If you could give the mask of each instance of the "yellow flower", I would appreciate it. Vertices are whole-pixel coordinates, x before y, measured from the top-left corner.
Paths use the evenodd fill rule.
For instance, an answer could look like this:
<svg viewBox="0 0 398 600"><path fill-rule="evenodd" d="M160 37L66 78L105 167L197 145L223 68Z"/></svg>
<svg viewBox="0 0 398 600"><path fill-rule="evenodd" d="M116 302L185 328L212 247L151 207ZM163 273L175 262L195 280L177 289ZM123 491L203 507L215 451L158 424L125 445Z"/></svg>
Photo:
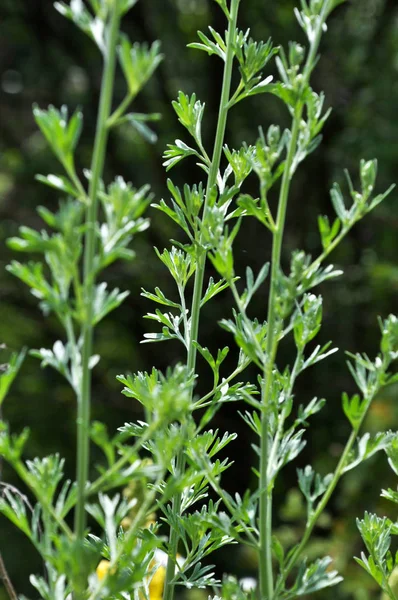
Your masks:
<svg viewBox="0 0 398 600"><path fill-rule="evenodd" d="M149 565L152 576L148 586L149 590L149 600L162 600L164 586L166 575L167 556L166 553L160 550L156 550L154 558ZM103 580L109 571L110 563L107 559L102 559L97 566L96 573L99 581ZM156 525L156 521L154 519L155 514L150 514L144 527L148 528ZM121 523L123 529L127 530L131 524L131 517L129 516L123 519ZM126 497L129 497L135 490L135 486L131 485L131 489L127 487L124 492Z"/></svg>
<svg viewBox="0 0 398 600"><path fill-rule="evenodd" d="M160 565L155 572L149 584L149 596L150 600L162 600L165 580L166 574L166 569L164 565Z"/></svg>
<svg viewBox="0 0 398 600"><path fill-rule="evenodd" d="M154 560L151 564L151 569L156 567L158 564L158 566L151 579L149 585L149 600L162 600L164 584L165 580L166 573L166 569L164 565L158 563ZM110 567L110 562L104 559L100 561L97 567L96 572L99 581L103 580L108 572Z"/></svg>
<svg viewBox="0 0 398 600"><path fill-rule="evenodd" d="M102 559L104 560L101 560L97 567L96 572L97 576L100 581L104 579L108 571L109 571L110 563L108 560Z"/></svg>

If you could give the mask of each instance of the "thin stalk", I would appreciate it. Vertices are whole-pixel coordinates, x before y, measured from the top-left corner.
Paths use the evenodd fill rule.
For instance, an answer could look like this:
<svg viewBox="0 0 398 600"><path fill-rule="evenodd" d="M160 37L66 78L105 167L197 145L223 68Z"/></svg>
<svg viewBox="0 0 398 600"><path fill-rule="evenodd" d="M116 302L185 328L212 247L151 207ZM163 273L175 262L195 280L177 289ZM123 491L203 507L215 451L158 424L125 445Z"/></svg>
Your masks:
<svg viewBox="0 0 398 600"><path fill-rule="evenodd" d="M146 431L122 457L118 460L102 475L87 488L87 496L104 490L103 486L106 486L106 482L115 474L119 472L129 460L136 455L138 451L154 434L159 426L159 422L154 422L148 427Z"/></svg>
<svg viewBox="0 0 398 600"><path fill-rule="evenodd" d="M78 407L77 473L78 497L75 515L75 532L78 540L83 540L86 526L85 501L89 462L89 435L91 400L91 376L89 363L92 352L93 326L93 303L95 288L95 276L93 272L96 244L95 226L98 212L98 189L103 170L108 134L107 121L110 115L113 92L116 57L116 46L118 38L120 18L119 9L119 0L115 0L113 4L107 39L107 46L104 58L104 66L99 109L91 170L91 175L89 189L89 203L86 213L86 226L84 259L85 311L85 321L83 327L82 374L81 389L81 395Z"/></svg>
<svg viewBox="0 0 398 600"><path fill-rule="evenodd" d="M213 155L208 177L203 214L203 222L207 214L210 193L217 182L217 177L220 165L229 108L228 104L230 99L232 71L234 56L234 50L233 45L236 28L240 0L232 0L227 35L227 48L217 127ZM195 370L197 350L195 346L198 336L203 285L207 254L205 250L200 250L198 254L191 312L191 326L187 362L188 369ZM163 600L172 600L174 595L174 576L179 537L177 530L172 530L170 535L168 560L166 572ZM173 498L172 507L174 514L180 514L182 497L180 492ZM182 473L185 467L185 457L182 449L177 457L176 466L177 473Z"/></svg>
<svg viewBox="0 0 398 600"><path fill-rule="evenodd" d="M275 597L277 598L289 574L296 564L306 545L319 518L327 505L341 477L348 458L359 433L363 422L368 412L370 406L380 388L377 384L369 396L367 407L363 414L361 419L351 432L337 466L332 479L327 489L308 522L302 538L299 544L293 552L282 573L275 590Z"/></svg>
<svg viewBox="0 0 398 600"><path fill-rule="evenodd" d="M0 578L3 582L8 595L10 599L11 600L18 600L18 597L9 576L7 571L1 554L0 555Z"/></svg>
<svg viewBox="0 0 398 600"><path fill-rule="evenodd" d="M107 127L110 128L116 125L117 121L122 117L132 101L134 97L132 94L128 93L119 106L109 117L107 121Z"/></svg>
<svg viewBox="0 0 398 600"><path fill-rule="evenodd" d="M397 596L395 594L388 581L387 579L386 584L386 588L385 590L388 595L391 599L392 600L397 600ZM380 565L379 566L380 568Z"/></svg>
<svg viewBox="0 0 398 600"><path fill-rule="evenodd" d="M79 404L79 394L80 394L78 378L79 365L77 359L77 346L75 333L72 318L70 315L66 315L64 325L67 336L67 340L69 344L72 353L71 362L72 362L70 383L74 390Z"/></svg>
<svg viewBox="0 0 398 600"><path fill-rule="evenodd" d="M287 416L288 407L287 404L283 408L278 420L278 425L277 429L270 452L269 457L268 468L271 467L276 459L280 441L284 431L284 426ZM295 362L292 371L289 384L289 388L286 395L286 403L287 403L289 399L293 392L294 387L297 377L299 373L299 366L302 360L303 356L302 350L299 350L297 354Z"/></svg>
<svg viewBox="0 0 398 600"><path fill-rule="evenodd" d="M87 196L86 192L77 175L75 169L74 164L69 165L65 163L65 169L70 179L79 193L82 200L85 204L87 204L89 200Z"/></svg>
<svg viewBox="0 0 398 600"><path fill-rule="evenodd" d="M62 517L61 517L47 500L39 488L32 484L32 479L27 469L21 460L13 465L14 469L21 479L29 488L33 493L44 510L45 510L49 513L53 520L59 527L62 532L71 540L73 539L73 533Z"/></svg>
<svg viewBox="0 0 398 600"><path fill-rule="evenodd" d="M251 363L251 359L247 359L239 365L233 372L220 383L216 386L209 392L198 400L195 404L195 409L203 408L212 403L207 401L218 392L223 386L231 381L238 375L246 369Z"/></svg>
<svg viewBox="0 0 398 600"><path fill-rule="evenodd" d="M99 583L98 585L89 597L88 600L95 600L100 596L100 592L107 586L109 576L117 566L123 555L137 537L138 530L142 527L142 524L150 510L156 498L158 485L163 477L163 473L153 486L152 491L147 494L138 511L130 527L126 533L124 539L124 543L120 545L119 549L114 557L110 562L109 568L103 579Z"/></svg>
<svg viewBox="0 0 398 600"><path fill-rule="evenodd" d="M235 92L232 96L229 102L228 107L231 108L235 103L239 95L242 91L244 88L244 84L242 80L241 80Z"/></svg>
<svg viewBox="0 0 398 600"><path fill-rule="evenodd" d="M218 483L213 477L208 474L205 474L210 484L216 492L221 499L231 515L234 516L235 512L234 507L221 487ZM242 526L247 536L247 541L246 539L245 544L257 549L258 547L258 541L256 537L253 533L251 529L247 526L245 522L242 521L238 523Z"/></svg>
<svg viewBox="0 0 398 600"><path fill-rule="evenodd" d="M118 472L136 455L138 451L153 435L159 426L159 422L154 422L148 427L146 431L129 449L126 453L122 456L105 472L86 488L86 497L101 492L107 491L116 487L120 487L121 483L119 481L117 484L109 483L109 479ZM77 497L75 502L71 501L69 510L71 510L77 501Z"/></svg>
<svg viewBox="0 0 398 600"><path fill-rule="evenodd" d="M269 410L271 391L272 377L278 345L276 304L277 296L277 279L279 272L285 221L291 178L290 173L296 150L302 111L302 104L296 111L293 123L292 132L280 194L276 227L273 239L271 276L267 323L267 346L262 391L262 401L264 408L262 415L261 448L260 459L260 488L261 492L259 508L260 532L259 575L261 600L273 598L272 552L271 547L272 530L270 526L272 515L272 491L269 487L268 474L269 452L268 430Z"/></svg>
<svg viewBox="0 0 398 600"><path fill-rule="evenodd" d="M76 309L79 316L80 316L82 309L84 305L83 301L82 288L81 286L79 272L77 266L75 266L73 270L73 279L72 279L76 302Z"/></svg>
<svg viewBox="0 0 398 600"><path fill-rule="evenodd" d="M278 321L276 309L277 291L277 281L281 264L281 253L289 194L292 175L291 171L295 156L304 104L301 100L297 105L293 118L291 134L286 162L282 180L278 205L278 211L273 238L272 253L271 280L268 304L266 360L264 366L262 392L262 401L263 405L261 429L260 474L260 489L261 493L259 503L260 540L259 563L259 583L261 600L272 600L274 593L272 562L272 489L268 476L270 452L268 435L269 415L273 374L279 341ZM328 7L326 2L311 46L303 72L302 89L307 85L316 60L316 56L321 38L323 24L326 17Z"/></svg>
<svg viewBox="0 0 398 600"><path fill-rule="evenodd" d="M178 284L178 291L180 299L181 305L181 310L183 315L184 333L184 341L188 352L189 344L189 330L188 313L186 305L185 294L185 288Z"/></svg>
<svg viewBox="0 0 398 600"><path fill-rule="evenodd" d="M347 442L334 474L333 478L321 500L307 525L306 529L300 542L291 556L285 568L284 568L282 576L275 589L275 596L277 597L280 592L285 581L291 571L297 562L312 533L314 527L320 516L324 510L340 478L350 452L354 444L358 434L359 426L355 429L353 429Z"/></svg>

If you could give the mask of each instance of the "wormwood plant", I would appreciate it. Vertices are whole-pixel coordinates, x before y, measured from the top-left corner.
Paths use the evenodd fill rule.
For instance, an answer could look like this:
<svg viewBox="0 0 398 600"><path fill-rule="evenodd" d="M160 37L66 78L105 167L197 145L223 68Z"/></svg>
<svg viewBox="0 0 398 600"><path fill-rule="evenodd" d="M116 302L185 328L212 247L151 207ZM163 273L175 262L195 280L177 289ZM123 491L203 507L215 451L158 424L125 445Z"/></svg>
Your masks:
<svg viewBox="0 0 398 600"><path fill-rule="evenodd" d="M133 45L119 31L120 20L136 0L72 0L70 4L56 3L56 8L92 37L104 56L104 72L92 164L83 181L75 167L75 151L82 123L79 111L69 117L66 108L35 109L36 120L63 168L63 175L38 176L41 181L67 196L56 214L41 206L38 211L52 233L21 227L20 237L9 240L13 249L43 254L44 262L12 263L8 270L29 285L44 311L57 315L66 339L32 353L66 377L77 395L77 483L63 480L63 460L57 455L26 461L21 457L28 433L13 436L2 422L0 450L36 499L34 506L22 492L4 484L0 510L28 536L43 558L46 575L32 575L30 581L44 600L119 598L160 598L159 579L164 579L163 599L174 599L175 586L215 588L220 584L206 558L225 544L245 543L258 555L258 591L245 592L233 578L224 579L221 598L252 598L289 600L338 583L342 579L330 566L329 556L307 564L305 547L341 476L383 448L392 456L396 442L392 433L357 436L370 405L382 387L398 379L388 369L398 354L398 321L392 315L381 321L381 350L374 360L363 354L350 355L349 367L360 393L351 397L343 393L341 405L353 429L333 474L319 475L310 465L298 471L298 484L308 504L302 539L291 548L284 548L272 531L273 490L278 473L303 450L308 419L322 408L326 400L316 398L298 405L294 401L296 377L335 351L330 345L313 345L322 322L322 298L313 294L314 287L342 273L325 261L354 225L390 193L374 194L377 166L376 160L361 160L358 186L348 176L349 204L336 183L330 193L336 216L332 223L323 215L318 220L323 252L314 259L303 251L294 251L288 265L282 265L283 236L291 183L300 164L317 147L329 111L323 112L324 96L311 89L310 79L317 62L320 42L330 13L345 0L303 0L294 13L308 40L308 49L292 41L287 50L254 40L237 26L241 0L215 0L226 17L226 35L211 29L190 46L223 60L224 72L214 145L206 149L201 135L206 106L194 96L180 94L172 106L193 141L176 140L164 153L167 171L188 157L194 157L205 179L181 190L168 180L171 201L154 205L178 224L186 238L157 254L176 283L176 297L169 300L159 287L142 295L162 306L146 316L161 325L161 332L145 334L145 342L178 340L184 348L184 361L162 373L157 370L118 377L125 395L143 404L143 420L120 427L116 436L109 436L104 425L90 422L91 370L99 359L92 352L94 326L125 299L126 292L110 291L99 280L100 273L115 260L133 258L128 246L134 234L148 227L142 215L150 199L147 186L139 191L119 178L107 186L102 179L109 130L121 123L129 123L152 138L144 122L158 117L128 113L128 107L162 59L157 46ZM241 416L256 436L258 488L234 497L222 488L221 474L231 465L215 456L237 436L207 429L214 415L225 402L248 404ZM271 125L252 145L245 143L238 150L228 148L225 138L228 115L235 105L256 94L273 94L283 102L291 118L290 130ZM228 374L221 369L230 348L219 349L215 355L200 344L200 319L202 307L227 288L236 304L232 315L220 323L233 336L238 350L235 370ZM256 276L248 266L243 285L234 268L234 241L244 218L257 218L272 244L272 259ZM195 395L197 356L203 357L213 374L213 387L203 396ZM253 319L248 311L252 298L269 276L268 312ZM112 113L114 71L118 58L126 79L128 95ZM103 450L106 462L95 481L89 481L89 438ZM396 559L389 555L387 568L382 561L385 555L369 559L385 590ZM288 335L294 340L296 355L293 365L277 364L279 346ZM258 177L258 198L244 192L244 182L252 172ZM250 364L258 369L256 382L237 380ZM280 81L264 75L263 70L275 59ZM208 260L220 277L204 282ZM0 381L0 391L11 382L9 370ZM220 497L216 502L207 500L209 487ZM234 67L240 78L235 90L231 84ZM106 495L114 488L125 488L124 495ZM159 551L168 557L165 569ZM70 511L74 510L74 527L70 525ZM370 554L376 551L365 538Z"/></svg>
<svg viewBox="0 0 398 600"><path fill-rule="evenodd" d="M154 424L144 431L143 426L123 432L109 440L104 425L90 421L91 371L100 359L93 352L93 329L106 315L120 305L129 293L109 289L100 279L102 272L117 260L131 260L135 254L129 247L134 236L148 228L148 220L142 216L152 198L147 185L138 190L120 176L107 185L102 180L108 137L112 129L122 124L132 126L151 140L155 137L145 122L158 119L159 115L128 112L132 103L162 60L157 41L152 45L132 43L120 30L121 19L135 4L136 0L90 0L87 7L81 0L73 0L69 5L57 1L54 6L61 14L70 19L93 40L102 54L103 72L96 131L90 168L83 169L83 179L76 165L76 150L83 124L83 115L77 110L70 116L66 107L33 108L35 119L62 168L63 174L39 175L37 179L65 196L56 212L40 206L38 211L47 228L39 232L27 227L20 227L20 237L10 239L9 244L14 250L42 255L42 260L25 263L13 261L8 270L28 285L44 313L56 315L64 333L64 340L55 341L53 348L31 351L45 366L50 365L66 378L75 392L77 403L77 482L63 479L64 462L58 454L23 462L22 453L28 437L27 429L17 436L11 435L5 422L1 424L0 449L2 457L10 463L38 502L33 507L22 493L4 483L0 505L1 511L27 535L43 558L45 565L45 577L32 575L30 581L43 598L64 598L72 591L74 598L99 597L104 586L94 572L101 556L110 557L123 567L123 557L136 549L138 569L129 559L129 569L122 569L113 590L133 589L136 582L149 588L144 575L149 574L154 533L147 532L146 539L135 548L137 532L154 500L155 492L149 494L137 512L133 508L136 500L121 500L118 495L112 499L102 494L109 488L119 487L132 479L156 481L163 476L166 457L155 464L137 463L137 451L153 433ZM88 480L90 438L103 449L109 465L93 483ZM125 99L114 110L114 74L118 63L124 75L127 89ZM87 538L87 512L97 521L104 536ZM1 400L18 363L15 357L1 379ZM120 521L131 513L131 524L122 536L118 531ZM163 416L157 422L174 419L174 414L158 407ZM131 445L124 441L131 435L138 435L137 444ZM74 527L70 527L68 515L74 508ZM88 504L89 497L95 494L100 503Z"/></svg>
<svg viewBox="0 0 398 600"><path fill-rule="evenodd" d="M329 567L331 560L328 556L308 565L303 552L315 526L342 475L391 443L392 433L357 436L370 405L381 388L397 380L388 370L398 355L398 330L395 316L381 321L381 351L373 361L367 355L351 354L348 366L361 393L350 397L343 392L343 410L353 428L334 473L321 476L310 465L298 471L298 484L307 502L307 519L300 543L286 550L272 533L273 490L278 473L301 452L305 444L304 434L308 419L322 408L326 400L315 398L306 404L293 406L296 377L336 351L328 344L305 349L319 333L322 319L322 297L311 292L315 286L342 273L324 262L357 221L379 204L391 190L374 196L377 160L360 160L358 188L347 173L350 202L349 208L337 183L330 192L336 216L331 224L325 215L318 220L323 252L314 259L303 251L293 252L288 270L281 263L284 228L291 182L300 164L321 142L320 132L330 112L323 110L324 96L311 89L310 79L317 62L319 46L328 16L342 1L330 0L303 1L294 13L308 40L308 49L292 41L287 51L273 46L271 41L257 42L237 27L240 0L216 0L225 14L228 27L225 37L210 27L210 35L199 32L200 42L189 45L221 59L225 64L217 129L212 156L203 146L201 130L205 106L198 98L181 93L173 105L179 120L194 141L190 145L179 139L167 148L164 164L168 170L191 155L208 176L205 182L179 191L170 180L171 206L163 201L156 207L174 220L186 234L188 240L158 254L177 284L178 301L167 299L160 289L144 295L171 310L146 315L163 326L161 333L147 334L147 341L179 340L186 348L186 366L195 374L197 351L206 360L214 375L214 388L202 398L193 397L192 410L208 407L198 426L191 418L181 424L181 434L189 443L178 456L174 469L182 479L187 465L194 465L221 499L193 515L186 512L184 501L187 491L177 494L164 514L171 528L164 598L172 600L175 584L185 580L185 569L177 566L176 556L179 543L190 557L196 546L192 544L191 521L202 521L201 546L213 548L232 540L252 547L258 555L259 598L293 598L336 584L342 578ZM259 457L257 490L233 497L223 489L219 476L229 465L214 458L214 446L218 450L217 433L203 430L223 403L242 399L250 407L241 416L260 441L254 446ZM224 139L228 113L238 103L253 94L273 93L283 101L291 117L291 128L282 132L275 124L260 133L257 143L231 151ZM228 287L237 305L231 318L221 320L221 326L232 334L240 351L235 371L221 377L220 367L230 349L219 349L216 355L200 345L198 335L201 308L216 294ZM234 269L233 245L243 218L254 217L267 229L272 240L272 260L255 276L249 266L246 272L246 285L242 290ZM249 318L247 310L251 299L269 274L270 278L267 320ZM293 365L277 366L278 345L291 333L297 350ZM258 383L231 383L253 362L259 370ZM259 194L257 198L243 192L245 180L253 171L259 179ZM280 82L264 76L262 71L275 54ZM204 290L203 283L207 257L222 279L210 280ZM226 582L222 597L243 596L231 580ZM231 80L234 63L241 77L236 89L231 91ZM194 276L192 301L186 298L187 281ZM276 208L269 202L271 188L278 188ZM193 488L190 496L203 498L202 488ZM235 437L226 433L220 442L223 446ZM221 165L223 153L226 166Z"/></svg>
<svg viewBox="0 0 398 600"><path fill-rule="evenodd" d="M381 518L374 514L370 514L366 512L363 519L357 519L357 525L367 550L368 556L362 551L360 559L356 557L356 561L362 566L381 588L383 592L383 600L389 599L394 600L398 597L398 580L397 553L392 548L392 536L396 536L398 533L397 523L385 517ZM396 435L387 449L388 461L395 474L398 475L398 439ZM382 496L398 505L398 494L396 490L389 489L382 491Z"/></svg>

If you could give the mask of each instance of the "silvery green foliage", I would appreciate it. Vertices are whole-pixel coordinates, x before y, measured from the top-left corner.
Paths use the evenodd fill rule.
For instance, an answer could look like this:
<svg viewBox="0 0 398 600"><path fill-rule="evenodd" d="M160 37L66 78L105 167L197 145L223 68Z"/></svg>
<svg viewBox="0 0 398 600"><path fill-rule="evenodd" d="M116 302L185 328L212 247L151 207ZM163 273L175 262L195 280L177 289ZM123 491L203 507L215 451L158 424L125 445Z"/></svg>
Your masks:
<svg viewBox="0 0 398 600"><path fill-rule="evenodd" d="M24 350L18 354L14 352L10 358L7 362L0 365L0 411L3 403L15 378L16 377L25 357L26 351ZM6 346L3 344L0 345L0 350L5 350Z"/></svg>
<svg viewBox="0 0 398 600"><path fill-rule="evenodd" d="M30 431L25 429L18 435L12 434L3 420L0 427L0 456L11 464L35 500L32 504L24 493L5 483L1 486L0 511L29 538L43 558L46 576L32 574L30 581L43 599L87 598L132 597L147 585L155 551L162 544L154 529L142 529L154 507L159 488L163 485L165 503L179 484L170 474L174 455L181 446L175 422L187 412L187 389L194 384L190 373L177 367L164 375L154 370L148 378L143 377L135 385L145 410L145 421L127 424L114 435L109 435L104 424L89 421L90 396L83 382L91 381L89 372L99 361L99 355L86 356L93 328L124 301L129 292L109 288L101 279L103 271L119 260L133 260L131 244L136 235L145 230L149 223L144 214L152 198L148 185L138 189L119 176L108 184L102 181L107 136L113 128L123 123L133 126L150 141L157 139L146 123L160 116L128 112L131 104L162 60L158 45L134 44L119 29L120 19L135 4L135 0L71 0L70 4L56 1L55 8L75 23L96 43L104 57L104 73L96 136L91 167L79 164L78 145L83 126L83 116L80 111L70 112L67 107L33 108L36 122L59 163L60 173L36 176L40 182L53 188L61 198L57 209L37 208L44 225L40 232L22 225L18 236L9 240L9 246L14 250L35 255L34 260L10 263L8 270L28 285L45 315L53 314L60 322L63 339L56 340L52 347L31 351L46 366L51 366L67 379L76 394L78 410L86 403L86 422L77 424L83 432L83 445L90 438L103 452L107 464L93 482L79 478L76 483L64 478L64 461L57 454L25 462L22 454ZM136 512L134 502L106 495L108 490L133 483L139 489L149 489ZM0 400L1 404L24 357L13 356L0 375ZM126 81L126 97L112 113L113 78L117 61ZM101 537L87 535L85 528L85 501L88 496L91 500L86 509L100 525ZM95 572L101 557L110 561L109 575L101 582ZM71 510L84 515L82 532L69 526ZM140 460L139 450L150 443L154 460ZM88 456L78 460L78 468L88 469ZM178 403L172 403L179 385ZM130 525L120 527L127 515ZM194 474L186 474L195 485Z"/></svg>
<svg viewBox="0 0 398 600"><path fill-rule="evenodd" d="M284 548L271 531L267 516L272 505L272 490L279 472L303 451L309 419L322 408L327 400L315 398L298 406L294 399L296 381L301 373L337 351L329 342L314 342L321 337L323 302L314 287L343 273L327 262L329 255L357 222L384 200L394 186L383 193L376 192L377 160L360 160L358 184L347 174L348 194L335 183L330 193L335 219L321 215L318 220L322 253L314 258L302 250L293 252L288 268L281 264L282 239L291 181L303 161L317 148L322 138L322 129L331 111L325 108L325 95L312 89L310 79L317 62L318 49L328 16L342 1L322 0L303 1L294 13L308 40L308 48L292 41L287 50L251 38L250 31L240 32L237 22L239 0L217 1L226 16L228 28L225 34L210 27L208 32L198 32L199 41L189 46L225 62L223 89L214 148L204 148L202 130L206 123L205 103L195 95L181 92L172 104L186 135L168 145L163 157L166 170L176 169L183 160L194 160L203 173L197 184L179 189L169 179L170 198L153 205L178 224L184 237L158 255L176 283L176 295L168 299L159 288L142 294L159 306L146 316L161 327L145 335L145 342L179 341L187 355L187 365L195 371L197 355L205 360L214 375L214 386L203 398L192 397L193 410L207 405L207 414L195 424L189 418L190 443L176 462L183 478L185 466L194 464L222 501L201 510L207 521L220 530L228 540L249 545L259 554L259 597L291 599L341 582L341 577L329 567L331 559L326 556L309 565L305 558L305 545L341 476L379 451L391 447L392 433L358 436L364 417L380 389L396 380L389 368L397 357L398 343L393 315L381 322L382 338L379 355L374 359L362 354L350 354L348 366L360 392L351 397L343 393L342 406L353 430L334 473L318 475L310 465L298 471L298 484L307 502L307 518L303 539L294 547ZM241 416L257 437L254 448L258 455L258 489L243 496L229 494L222 486L221 474L230 464L214 460L204 429L223 403L239 401L248 404ZM292 127L283 131L273 124L253 142L232 150L224 140L226 118L235 104L254 94L275 94L285 105L292 118ZM237 306L219 325L231 334L239 351L234 372L225 374L222 363L230 348L220 348L214 355L200 344L200 310L213 296L229 288ZM243 219L255 218L268 230L273 244L273 259L255 274L249 265L243 278L234 269L234 245ZM169 542L170 563L165 598L171 600L175 583L188 584L184 570L175 575L171 567L178 543L189 553L193 535L181 496L164 513L172 532ZM247 312L250 302L267 278L271 280L268 313L251 319ZM292 335L297 355L292 365L279 366L276 361L279 342ZM258 382L234 383L251 362L259 369ZM257 176L259 189L257 197L245 193L245 181L252 172ZM203 283L204 266L208 258L221 279ZM275 60L280 79L275 81L266 71ZM279 189L279 204L275 209L269 199L271 190ZM249 597L236 585L225 597ZM237 88L229 89L233 66L239 74ZM296 568L296 578L291 580L291 571Z"/></svg>
<svg viewBox="0 0 398 600"><path fill-rule="evenodd" d="M46 577L31 575L31 583L45 600L66 600L71 593L79 599L131 599L147 593L159 549L168 555L164 599L173 600L175 586L194 587L221 586L220 598L255 598L258 591L229 575L219 582L208 557L226 544L246 544L259 556L258 589L261 600L290 600L337 584L341 579L326 555L309 563L305 556L305 546L341 476L380 450L386 450L397 473L395 436L391 432L358 436L369 407L381 388L397 380L389 368L398 355L397 318L382 319L380 352L374 359L362 354L349 354L349 368L360 392L351 396L343 392L342 409L353 430L333 474L319 474L309 465L298 471L298 485L308 505L302 540L292 547L285 548L271 530L272 491L281 470L304 450L308 421L326 405L322 396L295 403L295 383L300 374L337 351L330 342L320 341L324 302L315 287L343 274L326 259L357 222L375 207L390 193L376 193L377 160L361 160L357 185L347 174L348 194L335 183L330 194L336 218L318 217L322 253L314 258L303 250L293 252L287 267L281 262L283 235L291 181L301 164L317 147L330 110L325 109L325 97L311 88L310 81L328 16L343 0L302 0L294 14L308 41L307 47L292 41L286 50L269 41L257 41L237 25L241 0L215 0L226 18L227 33L210 28L189 46L224 62L219 116L213 148L205 148L201 129L206 123L205 103L194 94L179 93L172 105L185 134L167 146L163 164L168 172L187 159L197 162L200 181L180 189L168 179L169 198L152 205L178 225L183 237L170 248L155 252L175 282L175 295L169 299L159 287L141 293L157 306L146 315L156 329L145 334L144 342L178 342L182 349L181 362L162 373L157 370L117 376L125 395L143 405L143 420L122 425L114 436L100 423L87 424L92 442L101 449L106 463L94 481L65 482L63 461L57 454L24 462L23 453L29 431L13 436L4 422L0 429L0 453L13 467L37 500L33 507L17 489L5 485L0 501L0 511L27 535L45 560ZM13 249L42 255L42 261L10 264L9 270L28 284L45 314L53 313L65 330L65 341L57 340L51 349L34 350L35 356L61 373L71 383L81 408L85 381L100 357L87 355L87 332L124 300L127 292L109 289L97 278L114 260L134 258L129 242L149 225L143 214L151 199L148 187L137 189L118 176L109 186L101 180L101 155L79 178L75 156L83 121L78 111L70 115L66 108L34 109L35 119L63 169L60 174L40 175L37 179L67 197L56 212L40 206L39 212L47 228L39 232L25 227L9 243ZM111 45L126 80L126 97L113 113L105 114L99 128L107 132L120 123L130 124L152 142L155 136L146 123L159 117L128 112L129 105L160 63L159 45L134 45L118 30L118 20L135 4L135 0L72 0L55 6L93 40L107 61ZM224 451L237 435L212 429L211 420L222 405L239 402L242 417L255 436L257 489L234 495L223 489L222 474L232 466ZM250 144L231 149L225 138L227 116L237 103L258 94L273 94L283 102L291 118L290 129L272 125ZM228 290L236 306L219 324L233 337L237 366L227 374L223 365L231 347L223 347L213 353L200 343L200 314L203 306ZM360 562L388 592L388 578L395 564L388 550L394 524L368 515L359 525L370 555ZM273 247L272 260L255 273L249 265L243 277L235 271L234 246L243 219L255 218L263 225ZM70 530L67 517L81 503L97 523L102 535ZM267 282L270 288L268 314L248 317L250 302ZM195 393L197 361L204 359L213 376L212 388L202 395ZM278 344L290 335L297 351L292 365L278 365ZM15 360L0 381L0 399L5 395L19 362ZM90 229L95 250L81 276L81 263ZM155 509L170 531L168 540L159 530L159 524L146 522ZM257 196L245 192L245 181L253 172L259 182ZM243 374L250 364L258 369L257 381L245 381ZM108 492L132 484L132 499ZM95 572L100 558L109 562L103 580ZM219 275L203 281L207 260ZM101 208L99 220L92 220L93 196ZM271 200L270 190L280 193L277 208ZM267 73L275 60L278 80ZM217 501L208 500L209 488L218 496Z"/></svg>
<svg viewBox="0 0 398 600"><path fill-rule="evenodd" d="M397 592L398 554L392 546L393 538L398 535L398 523L386 517L382 517L366 512L362 519L357 518L357 526L366 548L366 553L362 551L360 557L354 558L357 562L378 584L386 597L396 600ZM395 475L398 475L398 434L391 434L391 443L387 445L385 449L389 463ZM391 489L382 490L381 496L398 505L398 491ZM398 321L394 318L390 320L389 327L391 334L396 336L398 331Z"/></svg>

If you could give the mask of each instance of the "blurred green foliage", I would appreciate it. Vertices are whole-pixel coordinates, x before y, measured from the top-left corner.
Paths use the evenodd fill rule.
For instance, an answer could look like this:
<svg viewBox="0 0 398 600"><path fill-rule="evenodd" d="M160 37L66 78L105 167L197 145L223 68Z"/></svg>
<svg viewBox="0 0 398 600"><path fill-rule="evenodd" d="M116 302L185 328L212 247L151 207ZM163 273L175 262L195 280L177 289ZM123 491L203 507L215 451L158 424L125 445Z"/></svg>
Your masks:
<svg viewBox="0 0 398 600"><path fill-rule="evenodd" d="M84 114L84 130L78 152L80 169L89 163L102 68L95 46L52 8L50 0L2 0L0 13L0 339L12 352L23 347L47 347L58 333L58 324L52 319L44 320L24 286L4 271L12 253L6 248L5 239L15 234L20 223L38 226L37 204L53 207L57 194L34 180L35 173L51 173L55 161L35 125L30 107L67 104L71 110L79 106ZM317 214L332 214L328 192L332 180L343 181L343 167L355 171L359 157L378 158L380 191L397 179L398 149L398 6L395 0L353 0L334 14L322 48L322 58L315 75L314 88L326 92L326 103L334 110L325 128L323 144L299 172L293 186L286 239L285 259L295 247L316 253L320 246L317 224ZM347 370L343 350L376 352L378 335L377 313L384 317L397 310L398 272L398 196L397 191L354 230L331 259L345 270L344 277L323 286L325 323L321 335L324 342L330 339L342 350L298 383L297 395L306 402L314 395L327 395L328 405L317 417L300 466L304 466L309 455L316 457L314 467L322 473L330 472L338 458L349 429L341 408L341 391L355 392ZM154 125L160 138L150 147L133 128L122 127L111 138L106 166L108 180L118 173L138 186L150 182L157 199L169 195L160 157L167 144L182 134L170 106L180 89L206 102L205 145L212 141L221 81L221 62L184 46L196 39L196 29L223 26L223 16L211 0L155 0L139 2L125 21L129 36L138 40L161 40L165 61L133 109L138 112L161 112L164 118ZM132 290L127 302L97 329L96 350L102 357L102 367L94 372L94 418L106 421L112 430L139 412L137 404L122 396L116 374L155 366L162 369L178 359L179 346L138 345L146 328L141 316L148 311L148 300L139 296L141 287L152 289L158 284L166 294L171 283L152 249L155 244L160 250L175 233L170 222L152 210L152 227L135 247L137 258L132 264L120 264L110 271L111 284ZM382 455L344 478L308 550L311 555L327 550L346 579L340 586L322 595L360 600L379 596L377 590L351 557L360 553L361 543L354 521L365 509L387 515L392 508L378 496L382 487L396 487L396 482ZM35 359L27 359L2 411L15 432L27 425L31 427L30 456L58 451L66 457L69 473L74 471L75 413L73 393L59 376L50 370L41 371ZM294 0L273 3L262 0L242 0L242 29L251 26L253 37L285 44L292 39L304 42L293 16ZM258 125L287 124L287 116L275 97L259 96L234 109L227 134L229 148L235 147L243 140L254 143ZM28 568L40 571L39 558L3 518L0 525L0 548L17 591L29 595L32 589L27 581ZM217 416L215 426L240 433L235 447L235 466L226 476L226 487L232 492L250 484L253 455L247 433L232 404ZM281 539L291 542L300 536L303 510L294 469L287 469L282 486L275 491L279 510L275 516ZM252 220L242 227L236 261L237 271L242 273L248 264L257 272L270 254L270 242L257 234L261 231ZM375 402L366 425L370 432L398 427L397 387L392 387ZM213 325L230 311L230 297L220 294L212 305L211 319L203 317L200 343L212 349L227 341L229 335ZM219 569L245 576L254 573L252 557L238 551L217 556ZM186 163L172 174L176 184L197 182L201 172ZM263 317L267 290L250 309L253 313ZM209 387L207 368L201 363L203 390ZM122 100L124 89L121 73L115 84ZM5 466L3 477L18 484ZM293 348L282 347L287 360ZM1 351L0 363L7 359L7 351Z"/></svg>

